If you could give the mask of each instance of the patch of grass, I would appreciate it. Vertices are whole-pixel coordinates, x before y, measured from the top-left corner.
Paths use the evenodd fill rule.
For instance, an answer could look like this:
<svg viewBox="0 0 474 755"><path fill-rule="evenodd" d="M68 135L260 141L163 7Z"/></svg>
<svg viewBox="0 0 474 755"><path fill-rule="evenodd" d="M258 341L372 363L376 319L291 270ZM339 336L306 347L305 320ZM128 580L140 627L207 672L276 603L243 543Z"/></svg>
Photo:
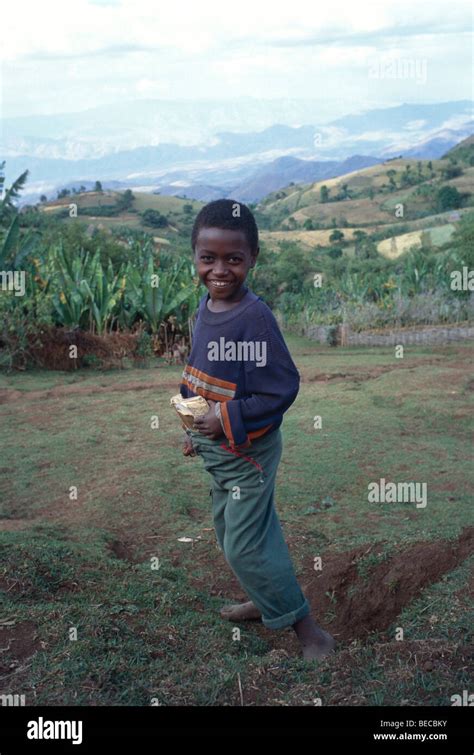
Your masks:
<svg viewBox="0 0 474 755"><path fill-rule="evenodd" d="M318 697L325 704L448 705L450 695L467 687L463 646L468 642L468 560L405 607L388 631L371 633L365 640L342 643L334 657L317 664L303 663L293 631L271 632L258 623L240 624L240 640L231 624L222 620L217 609L239 589L217 546L208 495L211 479L197 458L182 457L182 433L168 400L178 389L181 370L173 365L156 368L95 373L32 373L0 375L5 401L0 407L0 495L2 500L0 582L4 617L11 620L33 650L19 654L14 642L0 660L4 670L14 663L14 673L0 673L6 692L25 691L28 704L148 705L155 696L162 705L241 705L240 686L245 704L312 705ZM473 522L470 510L471 472L468 450L468 413L472 407L469 344L406 349L404 360L396 360L392 349L332 349L290 334L286 340L303 378L299 396L285 416L283 427L284 449L277 479L276 502L298 574L311 567L316 554L363 548L370 551L357 563L357 574L370 584L370 572L402 548L417 541L455 538ZM368 484L381 479L427 482L428 505L368 503ZM338 615L337 593L325 618L329 622ZM405 628L405 642L394 641L396 626ZM159 414L160 430L151 430L150 416ZM322 429L313 429L314 414L322 415ZM333 380L311 380L319 374L339 376ZM70 499L71 485L78 488L78 500ZM151 569L152 558L159 558L159 569ZM9 390L22 392L9 402ZM184 536L194 539L191 543L178 542Z"/></svg>

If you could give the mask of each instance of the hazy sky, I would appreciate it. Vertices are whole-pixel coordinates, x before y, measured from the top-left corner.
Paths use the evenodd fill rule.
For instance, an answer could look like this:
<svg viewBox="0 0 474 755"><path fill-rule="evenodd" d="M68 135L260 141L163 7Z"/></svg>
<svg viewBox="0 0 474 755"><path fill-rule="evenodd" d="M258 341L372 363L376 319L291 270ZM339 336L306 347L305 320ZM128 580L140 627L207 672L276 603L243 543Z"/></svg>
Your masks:
<svg viewBox="0 0 474 755"><path fill-rule="evenodd" d="M320 102L322 116L331 117L371 107L381 107L407 102L433 102L472 98L472 4L467 0L383 0L374 3L363 0L298 0L240 0L234 3L221 0L160 0L45 0L17 1L2 6L1 87L3 116L72 112L123 100L146 99L224 99L244 96L259 98L313 98Z"/></svg>

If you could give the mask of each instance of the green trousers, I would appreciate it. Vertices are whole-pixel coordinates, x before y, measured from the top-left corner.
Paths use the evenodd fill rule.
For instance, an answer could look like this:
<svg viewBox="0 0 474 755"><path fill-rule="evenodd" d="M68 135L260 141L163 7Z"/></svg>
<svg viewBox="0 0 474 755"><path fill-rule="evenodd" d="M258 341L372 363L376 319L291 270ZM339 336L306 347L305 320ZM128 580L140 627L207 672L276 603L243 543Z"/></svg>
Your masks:
<svg viewBox="0 0 474 755"><path fill-rule="evenodd" d="M274 493L276 473L282 452L282 436L280 428L269 434L253 440L249 448L233 452L228 445L226 438L211 440L198 432L191 430L187 431L197 454L202 457L205 468L212 478L212 512L217 539L227 562L249 597L261 612L263 625L272 629L280 629L292 625L310 612L310 607L297 581L288 549L274 505Z"/></svg>

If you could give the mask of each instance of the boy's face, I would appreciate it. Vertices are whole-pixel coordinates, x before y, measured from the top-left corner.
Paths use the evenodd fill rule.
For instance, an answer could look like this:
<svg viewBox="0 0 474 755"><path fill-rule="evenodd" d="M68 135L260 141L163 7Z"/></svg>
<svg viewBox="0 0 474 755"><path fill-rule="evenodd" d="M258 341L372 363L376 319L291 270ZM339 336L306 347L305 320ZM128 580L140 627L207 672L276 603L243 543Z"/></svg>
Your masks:
<svg viewBox="0 0 474 755"><path fill-rule="evenodd" d="M245 234L241 231L213 228L200 228L195 247L195 263L198 275L201 281L208 289L212 299L231 301L237 298L250 268L254 267L259 249L252 253L248 244Z"/></svg>

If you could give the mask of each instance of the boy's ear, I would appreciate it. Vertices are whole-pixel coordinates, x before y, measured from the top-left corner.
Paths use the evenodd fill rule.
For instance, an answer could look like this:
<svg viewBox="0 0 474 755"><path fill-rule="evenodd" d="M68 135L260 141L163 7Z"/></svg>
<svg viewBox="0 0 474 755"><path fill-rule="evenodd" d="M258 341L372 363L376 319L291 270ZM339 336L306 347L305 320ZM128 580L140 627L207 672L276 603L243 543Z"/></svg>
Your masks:
<svg viewBox="0 0 474 755"><path fill-rule="evenodd" d="M260 249L258 245L255 251L252 255L251 263L251 267L253 267L254 266L260 250Z"/></svg>

